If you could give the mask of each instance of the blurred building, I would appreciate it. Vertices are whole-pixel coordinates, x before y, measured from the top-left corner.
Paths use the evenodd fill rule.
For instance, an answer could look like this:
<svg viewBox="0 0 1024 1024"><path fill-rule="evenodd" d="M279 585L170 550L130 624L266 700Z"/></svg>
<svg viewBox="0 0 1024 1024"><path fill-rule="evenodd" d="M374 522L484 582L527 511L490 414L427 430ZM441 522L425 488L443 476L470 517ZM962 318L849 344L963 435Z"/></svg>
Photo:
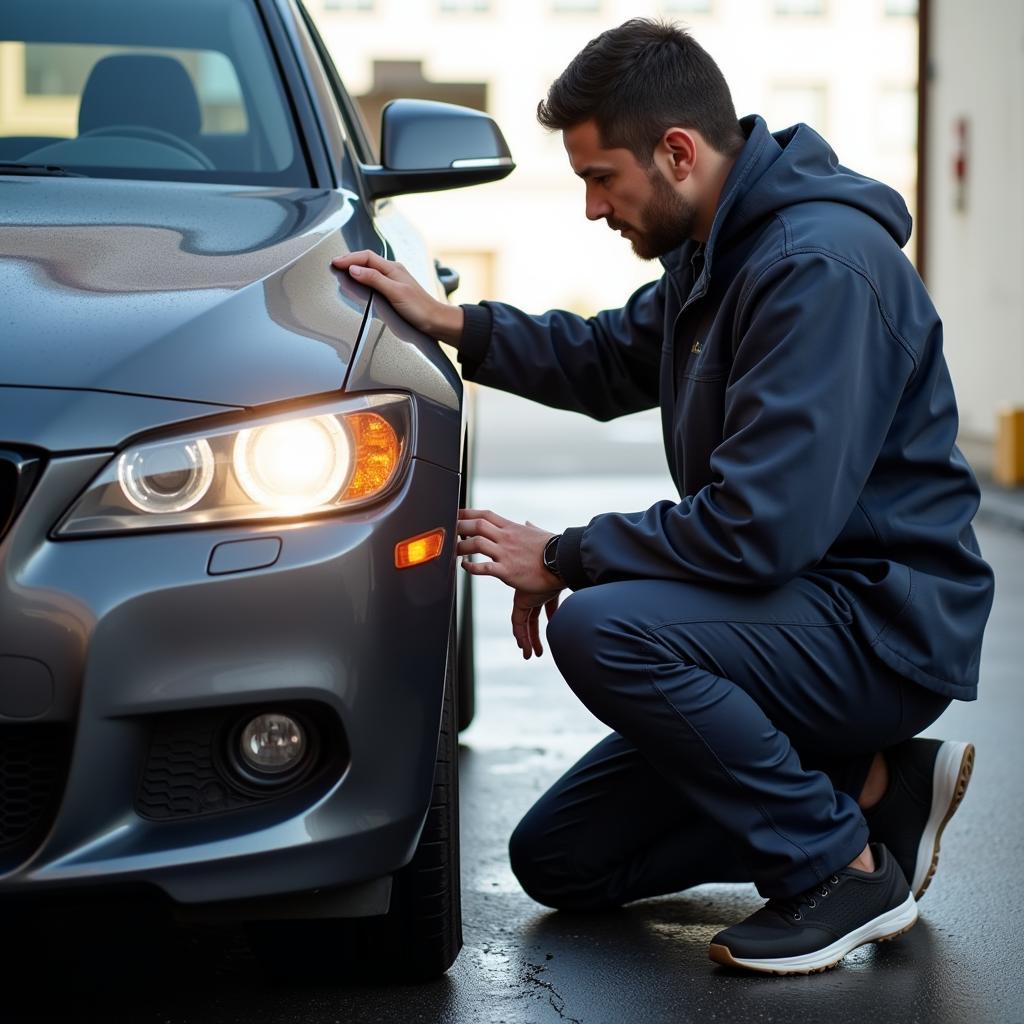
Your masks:
<svg viewBox="0 0 1024 1024"><path fill-rule="evenodd" d="M1024 485L1024 189L1021 185L1024 148L1024 6L1020 0L929 0L923 25L929 77L924 95L926 138L921 152L926 213L925 276L943 318L946 353L956 390L961 420L961 445L977 470L992 469L1002 483Z"/></svg>
<svg viewBox="0 0 1024 1024"><path fill-rule="evenodd" d="M586 312L620 304L634 288L658 275L660 266L636 260L626 243L602 223L590 224L583 215L583 188L569 168L559 135L546 133L535 121L535 106L570 59L596 34L633 16L661 17L684 23L721 66L731 86L739 115L760 112L774 130L805 120L829 139L842 162L898 188L913 210L916 181L917 0L403 0L305 0L350 91L360 98L371 130L376 130L384 102L399 95L423 96L479 107L496 116L519 167L506 181L465 191L402 199L446 259L463 274L462 301L498 296L535 312L558 305Z"/></svg>

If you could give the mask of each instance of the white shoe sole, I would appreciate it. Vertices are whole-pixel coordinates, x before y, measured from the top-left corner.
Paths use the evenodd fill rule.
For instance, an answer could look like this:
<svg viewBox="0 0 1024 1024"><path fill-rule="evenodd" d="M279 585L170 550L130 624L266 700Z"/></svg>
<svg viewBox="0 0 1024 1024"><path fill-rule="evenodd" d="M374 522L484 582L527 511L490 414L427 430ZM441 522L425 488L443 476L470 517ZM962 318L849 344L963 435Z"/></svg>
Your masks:
<svg viewBox="0 0 1024 1024"><path fill-rule="evenodd" d="M807 974L821 972L835 966L851 951L865 944L890 940L909 930L917 922L918 912L913 894L909 894L902 904L866 923L825 948L804 955L770 959L751 959L735 957L725 945L711 944L709 948L710 959L720 964L766 973L779 974Z"/></svg>
<svg viewBox="0 0 1024 1024"><path fill-rule="evenodd" d="M919 844L911 887L915 899L920 899L935 873L939 856L941 834L963 798L974 766L975 750L973 744L953 741L944 741L937 754L933 772L933 786L931 811Z"/></svg>

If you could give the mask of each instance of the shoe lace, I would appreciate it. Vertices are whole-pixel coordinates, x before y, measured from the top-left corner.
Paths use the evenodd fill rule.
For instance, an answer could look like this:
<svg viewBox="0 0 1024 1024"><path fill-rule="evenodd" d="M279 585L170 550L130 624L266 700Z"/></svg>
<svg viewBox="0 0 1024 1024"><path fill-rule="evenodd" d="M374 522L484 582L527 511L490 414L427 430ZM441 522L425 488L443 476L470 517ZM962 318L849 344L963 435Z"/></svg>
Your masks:
<svg viewBox="0 0 1024 1024"><path fill-rule="evenodd" d="M795 921L802 920L805 909L815 909L822 900L827 899L835 886L841 881L838 875L834 874L799 895L786 898L774 898L769 900L768 905L779 914L790 917Z"/></svg>

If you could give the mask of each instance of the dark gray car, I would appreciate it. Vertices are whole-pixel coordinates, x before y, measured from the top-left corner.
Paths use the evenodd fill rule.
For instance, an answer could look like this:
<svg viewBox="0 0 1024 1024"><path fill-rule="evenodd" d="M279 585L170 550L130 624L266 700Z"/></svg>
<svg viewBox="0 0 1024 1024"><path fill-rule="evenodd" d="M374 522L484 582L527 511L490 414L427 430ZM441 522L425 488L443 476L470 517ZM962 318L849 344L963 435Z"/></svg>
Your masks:
<svg viewBox="0 0 1024 1024"><path fill-rule="evenodd" d="M182 915L253 921L258 946L303 957L315 950L344 964L372 962L393 975L425 977L447 970L461 947L457 818L458 621L470 622L465 596L459 613L454 566L455 512L466 496L467 428L461 378L441 349L329 265L332 258L363 247L397 258L441 288L426 251L386 197L497 179L513 168L502 134L482 113L418 101L397 101L385 110L379 161L310 21L294 0L12 0L0 7L0 515L0 907L128 886L163 894ZM471 715L472 673L463 665L461 725Z"/></svg>

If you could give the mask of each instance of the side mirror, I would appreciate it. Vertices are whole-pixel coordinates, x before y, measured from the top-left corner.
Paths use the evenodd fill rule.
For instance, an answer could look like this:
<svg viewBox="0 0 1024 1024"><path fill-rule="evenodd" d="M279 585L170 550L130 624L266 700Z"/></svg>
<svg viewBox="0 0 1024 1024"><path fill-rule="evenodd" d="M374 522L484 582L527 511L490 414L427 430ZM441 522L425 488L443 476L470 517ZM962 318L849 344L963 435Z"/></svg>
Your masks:
<svg viewBox="0 0 1024 1024"><path fill-rule="evenodd" d="M433 101L399 98L387 104L382 113L381 166L362 166L363 176L372 200L407 193L443 190L498 180L507 176L515 168L509 149L497 124L486 114L469 108Z"/></svg>

